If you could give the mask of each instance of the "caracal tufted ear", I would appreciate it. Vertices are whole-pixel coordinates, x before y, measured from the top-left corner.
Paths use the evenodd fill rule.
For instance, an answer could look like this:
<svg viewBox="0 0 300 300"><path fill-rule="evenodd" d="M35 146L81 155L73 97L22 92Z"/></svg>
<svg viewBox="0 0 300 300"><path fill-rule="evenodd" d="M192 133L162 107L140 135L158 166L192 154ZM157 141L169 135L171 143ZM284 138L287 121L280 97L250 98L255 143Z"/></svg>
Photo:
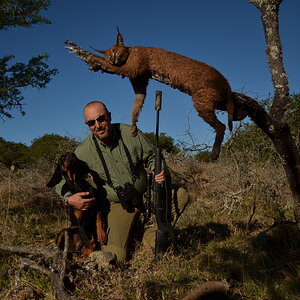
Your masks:
<svg viewBox="0 0 300 300"><path fill-rule="evenodd" d="M125 46L123 38L120 32L118 30L117 39L117 44L115 45L120 46Z"/></svg>

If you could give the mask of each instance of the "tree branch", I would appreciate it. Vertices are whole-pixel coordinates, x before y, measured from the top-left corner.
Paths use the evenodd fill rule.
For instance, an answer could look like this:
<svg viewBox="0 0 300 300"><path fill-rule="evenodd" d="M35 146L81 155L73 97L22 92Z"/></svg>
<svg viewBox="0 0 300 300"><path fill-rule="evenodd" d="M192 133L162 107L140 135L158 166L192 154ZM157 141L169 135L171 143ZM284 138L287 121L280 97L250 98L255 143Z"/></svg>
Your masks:
<svg viewBox="0 0 300 300"><path fill-rule="evenodd" d="M282 121L285 111L291 104L289 99L289 95L288 78L286 73L284 69L282 52L282 48L279 31L278 17L279 13L279 7L282 0L248 0L252 3L260 10L261 14L261 18L264 28L265 37L266 41L266 52L269 66L274 87L274 100L272 105L270 111L271 116L278 121Z"/></svg>
<svg viewBox="0 0 300 300"><path fill-rule="evenodd" d="M0 244L0 250L2 250L19 254L28 254L43 255L44 257L51 258L55 253L55 251L49 248L45 247L32 247L14 246L1 243Z"/></svg>
<svg viewBox="0 0 300 300"><path fill-rule="evenodd" d="M45 247L29 247L13 246L1 243L0 244L0 250L6 251L19 254L27 254L42 255L47 258L52 258L52 266L50 266L48 271L46 268L40 266L31 260L23 259L21 264L21 268L24 268L26 266L30 267L50 276L52 287L54 291L55 297L60 300L77 300L78 298L69 294L65 288L64 282L66 263L68 248L68 237L66 237L65 248L64 253L58 248L52 249Z"/></svg>

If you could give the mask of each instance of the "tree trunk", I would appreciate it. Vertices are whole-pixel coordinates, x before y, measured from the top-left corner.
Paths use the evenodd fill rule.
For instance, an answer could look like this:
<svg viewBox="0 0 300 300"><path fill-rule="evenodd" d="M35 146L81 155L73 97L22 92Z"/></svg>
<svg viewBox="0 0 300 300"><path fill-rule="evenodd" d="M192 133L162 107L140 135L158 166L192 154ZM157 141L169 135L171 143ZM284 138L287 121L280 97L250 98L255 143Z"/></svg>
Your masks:
<svg viewBox="0 0 300 300"><path fill-rule="evenodd" d="M290 106L288 80L284 68L282 56L282 49L279 32L278 18L279 12L279 6L282 0L248 0L252 3L261 11L261 19L263 23L267 48L266 53L274 87L274 97L267 124L263 122L264 130L261 125L256 122L257 125L263 129L271 139L277 151L283 160L283 164L293 197L294 197L294 209L296 221L300 224L300 173L299 169L300 163L300 155L295 142L291 134L289 127L286 122L287 118L286 109Z"/></svg>

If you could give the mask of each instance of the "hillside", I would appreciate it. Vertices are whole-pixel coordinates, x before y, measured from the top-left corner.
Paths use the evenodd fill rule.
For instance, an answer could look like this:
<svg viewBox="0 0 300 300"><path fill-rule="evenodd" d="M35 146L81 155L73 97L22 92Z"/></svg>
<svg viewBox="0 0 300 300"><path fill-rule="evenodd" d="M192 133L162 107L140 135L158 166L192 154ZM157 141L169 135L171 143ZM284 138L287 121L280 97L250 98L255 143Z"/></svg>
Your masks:
<svg viewBox="0 0 300 300"><path fill-rule="evenodd" d="M225 280L230 286L230 299L300 299L300 236L297 227L293 224L292 199L282 166L272 159L261 162L257 161L255 152L241 151L221 158L215 163L198 162L195 158L179 154L167 156L168 163L172 170L175 181L185 185L191 196L191 202L175 227L176 249L171 249L158 263L154 263L152 253L137 243L131 260L115 269L86 269L81 261L77 259L67 262L66 277L66 288L80 299L181 299L195 288L205 282L215 280ZM46 246L53 249L56 234L63 228L68 226L67 213L54 191L46 188L45 184L50 177L53 167L41 162L38 166L21 170L13 170L2 166L0 173L0 213L1 243L18 246L35 247ZM49 277L38 270L24 266L24 255L19 256L6 251L0 251L0 299L55 299L51 286ZM49 260L33 255L29 255L30 259L45 267L49 267Z"/></svg>

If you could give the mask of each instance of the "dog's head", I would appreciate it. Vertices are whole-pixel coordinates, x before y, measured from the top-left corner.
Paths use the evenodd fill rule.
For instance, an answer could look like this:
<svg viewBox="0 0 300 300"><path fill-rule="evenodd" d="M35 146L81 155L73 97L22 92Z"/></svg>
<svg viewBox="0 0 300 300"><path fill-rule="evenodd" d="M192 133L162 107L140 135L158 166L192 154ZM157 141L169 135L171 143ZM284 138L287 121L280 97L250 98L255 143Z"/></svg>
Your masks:
<svg viewBox="0 0 300 300"><path fill-rule="evenodd" d="M70 152L63 154L58 160L57 166L50 180L47 184L47 188L48 187L52 188L53 187L61 181L63 177L69 182L71 182L75 183L79 178L88 173L88 169L85 163L77 158L77 157L74 152Z"/></svg>

